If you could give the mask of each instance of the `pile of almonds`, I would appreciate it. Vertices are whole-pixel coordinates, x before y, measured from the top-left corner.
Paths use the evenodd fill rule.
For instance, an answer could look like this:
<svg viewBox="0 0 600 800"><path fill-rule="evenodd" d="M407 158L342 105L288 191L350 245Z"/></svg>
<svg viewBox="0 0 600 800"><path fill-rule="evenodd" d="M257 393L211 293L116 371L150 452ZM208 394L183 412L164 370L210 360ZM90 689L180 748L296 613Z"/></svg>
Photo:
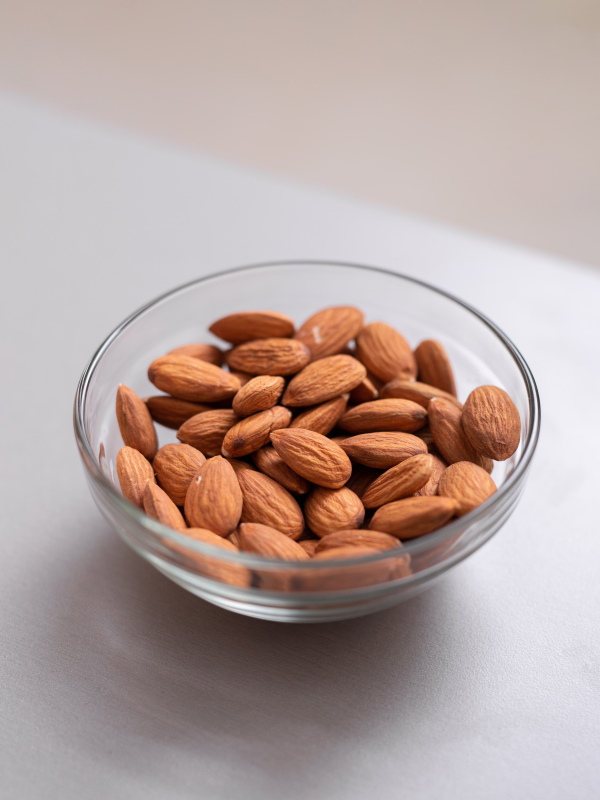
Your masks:
<svg viewBox="0 0 600 800"><path fill-rule="evenodd" d="M493 460L509 459L520 443L520 413L506 392L492 385L475 388L462 406L457 397L453 371L443 346L436 340L423 340L414 351L399 332L384 322L365 323L361 310L342 305L317 312L297 330L289 316L269 311L233 313L214 322L209 331L233 346L225 352L209 344L186 344L152 361L147 372L150 380L163 394L144 399L122 384L117 390L117 419L125 446L117 454L117 472L123 495L158 521L197 540L232 551L240 550L287 561L346 559L386 550L401 551L401 540L422 536L475 509L497 490L492 477ZM251 580L241 568L221 572L215 560L207 575L246 586ZM167 444L159 449L154 422L177 431L178 444ZM410 573L408 556L397 559L397 568L387 579ZM189 559L198 566L200 559L188 550Z"/></svg>

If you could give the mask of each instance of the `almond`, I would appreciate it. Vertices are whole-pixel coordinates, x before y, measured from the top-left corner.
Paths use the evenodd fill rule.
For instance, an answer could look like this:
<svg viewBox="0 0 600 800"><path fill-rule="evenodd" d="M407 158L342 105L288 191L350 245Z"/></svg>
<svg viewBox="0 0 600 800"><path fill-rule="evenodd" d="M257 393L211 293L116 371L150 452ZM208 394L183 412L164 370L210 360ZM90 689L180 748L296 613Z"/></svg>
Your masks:
<svg viewBox="0 0 600 800"><path fill-rule="evenodd" d="M351 356L347 355L335 355L320 359L309 364L290 381L282 399L284 405L296 407L316 405L338 397L358 385L366 377L366 369L361 363Z"/></svg>
<svg viewBox="0 0 600 800"><path fill-rule="evenodd" d="M285 384L284 378L279 376L262 375L250 379L237 393L233 399L232 408L239 417L246 417L268 409L274 406L282 394Z"/></svg>
<svg viewBox="0 0 600 800"><path fill-rule="evenodd" d="M309 539L298 542L299 546L308 554L309 558L313 557L316 551L316 548L320 540L316 539Z"/></svg>
<svg viewBox="0 0 600 800"><path fill-rule="evenodd" d="M171 542L167 545L173 550L182 554L198 573L222 582L241 587L249 587L251 580L251 573L247 568L216 557L210 557L178 544ZM186 537L207 544L220 550L232 553L238 553L238 547L230 541L209 530L200 528L189 528L184 531Z"/></svg>
<svg viewBox="0 0 600 800"><path fill-rule="evenodd" d="M238 379L230 373L210 363L185 355L165 355L153 361L148 370L148 378L155 386L173 396L185 400L197 402L212 402L233 397L240 387Z"/></svg>
<svg viewBox="0 0 600 800"><path fill-rule="evenodd" d="M340 444L341 448L355 461L363 465L379 469L387 469L417 454L427 452L427 448L423 441L412 434L401 432L380 432L360 434L350 437Z"/></svg>
<svg viewBox="0 0 600 800"><path fill-rule="evenodd" d="M239 549L239 540L238 529L237 529L227 536L226 541L230 542L236 549Z"/></svg>
<svg viewBox="0 0 600 800"><path fill-rule="evenodd" d="M352 464L352 474L345 486L350 489L362 499L362 497L372 483L383 474L382 471L359 464Z"/></svg>
<svg viewBox="0 0 600 800"><path fill-rule="evenodd" d="M360 527L364 519L364 507L357 495L347 488L331 489L316 487L308 496L305 502L304 510L309 527L316 535L320 537L337 530L345 530Z"/></svg>
<svg viewBox="0 0 600 800"><path fill-rule="evenodd" d="M352 468L350 460L341 448L326 437L320 434L300 428L295 428L276 431L271 434L271 440L276 451L281 457L293 470L306 479L320 486L331 488L338 488L344 485L350 476Z"/></svg>
<svg viewBox="0 0 600 800"><path fill-rule="evenodd" d="M181 513L177 507L169 497L166 492L154 483L150 482L146 486L143 497L143 507L146 514L166 526L181 531L187 528L186 523Z"/></svg>
<svg viewBox="0 0 600 800"><path fill-rule="evenodd" d="M119 427L124 444L137 450L148 459L152 460L158 448L157 436L149 410L141 398L131 389L121 384L118 388L116 402L116 414Z"/></svg>
<svg viewBox="0 0 600 800"><path fill-rule="evenodd" d="M310 361L310 351L300 342L293 339L270 338L246 342L232 349L226 356L227 362L231 368L243 371L253 375L266 375L285 376L292 375L300 371Z"/></svg>
<svg viewBox="0 0 600 800"><path fill-rule="evenodd" d="M429 452L436 451L437 449L435 445L431 431L428 425L427 425L422 428L414 432L426 445Z"/></svg>
<svg viewBox="0 0 600 800"><path fill-rule="evenodd" d="M456 513L457 505L455 500L445 497L427 497L410 497L387 504L379 508L375 513L370 524L371 529L389 533L401 539L414 538L431 532L443 526Z"/></svg>
<svg viewBox="0 0 600 800"><path fill-rule="evenodd" d="M223 362L223 353L218 347L208 344L194 343L178 347L170 351L167 355L185 355L199 359L213 364L220 367Z"/></svg>
<svg viewBox="0 0 600 800"><path fill-rule="evenodd" d="M375 400L379 397L379 391L371 377L368 374L350 393L350 401L354 404L360 404Z"/></svg>
<svg viewBox="0 0 600 800"><path fill-rule="evenodd" d="M231 533L238 525L242 511L242 495L236 474L230 464L219 455L207 460L201 467L190 483L185 500L185 515L191 527L208 529L224 537Z"/></svg>
<svg viewBox="0 0 600 800"><path fill-rule="evenodd" d="M193 416L208 410L212 410L212 406L179 399L165 395L146 397L144 401L148 409L151 416L154 421L166 427L173 429L177 429L186 421Z"/></svg>
<svg viewBox="0 0 600 800"><path fill-rule="evenodd" d="M424 340L419 344L414 353L418 368L419 379L426 384L432 385L453 396L457 395L453 371L445 350L438 340Z"/></svg>
<svg viewBox="0 0 600 800"><path fill-rule="evenodd" d="M266 311L250 311L230 314L215 321L209 328L212 333L222 339L234 345L240 344L251 340L290 337L294 334L294 322L287 316L278 312Z"/></svg>
<svg viewBox="0 0 600 800"><path fill-rule="evenodd" d="M143 508L143 495L148 482L155 482L154 472L151 464L139 451L127 445L118 451L116 461L116 470L122 492L125 498L139 507Z"/></svg>
<svg viewBox="0 0 600 800"><path fill-rule="evenodd" d="M385 533L375 531L350 529L351 530L341 530L328 534L316 542L316 552L322 552L329 549L341 547L349 547L364 546L378 550L384 550L397 547L401 544L398 539Z"/></svg>
<svg viewBox="0 0 600 800"><path fill-rule="evenodd" d="M381 380L386 381L401 377L405 379L416 378L417 372L416 362L409 345L405 338L394 328L384 322L374 322L363 327L356 340L356 350L357 358L365 365L368 370Z"/></svg>
<svg viewBox="0 0 600 800"><path fill-rule="evenodd" d="M313 360L341 352L349 341L355 338L363 325L364 315L359 309L351 306L339 306L324 309L311 316L300 328L294 336L309 348Z"/></svg>
<svg viewBox="0 0 600 800"><path fill-rule="evenodd" d="M243 505L241 518L243 522L254 522L274 527L290 538L295 540L300 537L304 529L304 518L300 507L294 498L278 483L262 473L249 469L238 471L237 476L243 497Z"/></svg>
<svg viewBox="0 0 600 800"><path fill-rule="evenodd" d="M333 429L345 410L347 405L347 394L308 409L299 414L290 424L290 428L302 428L326 435Z"/></svg>
<svg viewBox="0 0 600 800"><path fill-rule="evenodd" d="M427 482L419 489L415 492L415 496L433 496L437 494L438 484L441 476L447 467L447 464L440 458L437 455L431 454L430 455L434 462L433 469Z"/></svg>
<svg viewBox="0 0 600 800"><path fill-rule="evenodd" d="M478 453L492 459L503 461L510 457L518 449L520 438L520 416L515 404L507 393L498 387L486 385L477 388L471 392L463 408L462 425L468 440Z"/></svg>
<svg viewBox="0 0 600 800"><path fill-rule="evenodd" d="M254 467L246 461L238 459L232 458L227 458L228 463L231 465L237 475L241 470L249 470L253 471Z"/></svg>
<svg viewBox="0 0 600 800"><path fill-rule="evenodd" d="M239 528L239 537L241 550L258 554L266 557L290 561L306 561L309 557L307 553L300 545L278 530L263 524L255 523L242 523Z"/></svg>
<svg viewBox="0 0 600 800"><path fill-rule="evenodd" d="M439 481L438 488L438 495L454 499L457 503L456 516L463 516L487 500L497 490L494 481L485 470L469 461L462 461L450 465L444 472Z"/></svg>
<svg viewBox="0 0 600 800"><path fill-rule="evenodd" d="M367 556L381 555L383 551L364 546L342 546L321 551L311 560L316 564L323 561L341 560L347 563L327 569L322 567L311 570L304 569L298 579L300 590L310 592L341 591L375 585L411 575L410 561L409 556L396 556L396 550L390 549L389 556L365 563L352 563L357 559Z"/></svg>
<svg viewBox="0 0 600 800"><path fill-rule="evenodd" d="M422 487L428 480L433 470L435 462L433 456L426 454L421 454L411 457L386 471L371 484L363 495L362 500L365 508L376 508L412 494Z"/></svg>
<svg viewBox="0 0 600 800"><path fill-rule="evenodd" d="M491 472L493 465L489 459L479 455L471 445L465 434L461 422L462 412L454 404L443 398L435 398L430 401L428 410L430 427L435 445L446 462L450 464L460 461L471 461L483 467L486 471Z"/></svg>
<svg viewBox="0 0 600 800"><path fill-rule="evenodd" d="M237 370L229 369L230 373L239 380L240 386L244 386L247 383L254 377L248 373Z"/></svg>
<svg viewBox="0 0 600 800"><path fill-rule="evenodd" d="M277 406L242 419L229 430L223 439L221 451L224 457L240 458L259 449L269 442L270 434L274 431L288 426L291 420L291 411L281 406Z"/></svg>
<svg viewBox="0 0 600 800"><path fill-rule="evenodd" d="M398 398L410 400L419 404L428 409L430 400L435 397L441 397L447 400L459 408L463 407L456 397L441 390L433 386L417 381L408 381L401 379L395 379L386 384L380 391L380 398Z"/></svg>
<svg viewBox="0 0 600 800"><path fill-rule="evenodd" d="M306 494L309 490L311 485L306 479L299 475L286 464L273 447L264 447L251 455L254 464L259 470L273 479L289 491L299 494Z"/></svg>
<svg viewBox="0 0 600 800"><path fill-rule="evenodd" d="M199 450L186 444L168 444L159 449L153 461L153 468L160 486L177 506L183 506L189 485L206 459Z"/></svg>
<svg viewBox="0 0 600 800"><path fill-rule="evenodd" d="M370 545L340 545L342 546L328 548L317 552L314 557L315 560L337 560L359 558L366 555L372 555L381 552L381 548Z"/></svg>
<svg viewBox="0 0 600 800"><path fill-rule="evenodd" d="M348 410L341 418L338 423L339 427L346 431L353 433L359 433L389 431L398 431L411 432L423 427L427 420L427 412L421 405L405 399L383 399L363 403Z"/></svg>
<svg viewBox="0 0 600 800"><path fill-rule="evenodd" d="M240 420L233 411L228 409L214 409L197 415L186 421L177 432L177 438L182 442L196 448L207 456L220 455L223 441L226 434Z"/></svg>

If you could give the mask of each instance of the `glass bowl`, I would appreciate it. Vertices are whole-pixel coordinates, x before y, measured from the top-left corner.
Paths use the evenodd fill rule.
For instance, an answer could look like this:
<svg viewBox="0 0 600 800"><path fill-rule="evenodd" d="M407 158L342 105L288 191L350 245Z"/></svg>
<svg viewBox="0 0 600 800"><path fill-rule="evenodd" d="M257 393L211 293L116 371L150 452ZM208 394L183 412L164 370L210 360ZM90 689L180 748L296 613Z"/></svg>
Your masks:
<svg viewBox="0 0 600 800"><path fill-rule="evenodd" d="M475 309L448 294L417 280L385 270L351 264L307 262L285 262L249 266L205 277L167 293L135 312L107 337L84 370L76 392L74 418L76 437L90 490L99 509L128 545L176 583L213 604L253 617L290 622L325 621L355 617L391 606L426 588L484 544L509 517L520 498L538 438L540 419L539 395L529 367L507 336ZM382 320L398 328L413 346L426 337L441 340L454 367L459 398L464 400L474 387L489 383L506 389L521 415L521 443L516 453L505 462L495 463L493 476L499 490L480 507L433 533L405 542L403 548L346 561L282 562L246 553L233 553L193 540L151 519L121 495L114 462L122 443L115 415L115 395L119 383L124 383L142 396L158 393L147 377L147 367L153 359L184 343L200 341L224 345L207 332L210 322L236 310L273 309L290 315L298 325L315 311L331 305L354 305L364 310L367 321ZM160 446L176 440L174 431L158 426Z"/></svg>

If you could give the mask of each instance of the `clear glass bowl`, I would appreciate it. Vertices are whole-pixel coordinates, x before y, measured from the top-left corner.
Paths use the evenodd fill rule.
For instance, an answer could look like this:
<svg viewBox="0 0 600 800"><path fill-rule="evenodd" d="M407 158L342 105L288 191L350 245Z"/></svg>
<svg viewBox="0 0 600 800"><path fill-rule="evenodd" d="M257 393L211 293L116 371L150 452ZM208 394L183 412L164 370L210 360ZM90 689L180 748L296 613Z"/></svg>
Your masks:
<svg viewBox="0 0 600 800"><path fill-rule="evenodd" d="M207 601L243 614L271 620L304 622L333 620L360 616L395 604L421 591L484 544L509 517L521 496L538 437L540 420L539 395L530 369L514 345L492 322L460 300L417 280L380 269L351 264L307 262L286 262L251 266L209 276L169 292L135 312L107 337L84 370L76 392L74 415L77 442L92 495L99 508L124 541L169 578ZM179 345L196 341L220 343L207 332L208 325L217 318L235 310L272 309L289 314L298 324L321 307L345 304L362 308L368 321L383 320L398 328L414 346L424 338L438 338L447 350L455 371L459 398L463 400L478 385L491 384L503 387L516 403L521 417L521 445L508 461L495 464L493 475L499 490L479 508L434 533L406 542L400 553L387 551L346 562L336 561L285 563L245 553L230 553L190 539L150 519L121 495L114 462L122 443L115 415L115 395L119 383L125 383L142 396L157 393L145 374L150 361ZM160 445L176 440L174 431L158 426Z"/></svg>

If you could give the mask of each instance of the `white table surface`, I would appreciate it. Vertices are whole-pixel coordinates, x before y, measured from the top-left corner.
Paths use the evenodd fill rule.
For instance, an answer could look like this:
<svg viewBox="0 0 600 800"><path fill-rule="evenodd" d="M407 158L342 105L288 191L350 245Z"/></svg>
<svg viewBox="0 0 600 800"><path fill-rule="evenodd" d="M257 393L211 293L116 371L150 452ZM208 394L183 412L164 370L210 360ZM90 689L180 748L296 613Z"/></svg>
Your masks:
<svg viewBox="0 0 600 800"><path fill-rule="evenodd" d="M600 784L600 524L596 507L600 437L595 415L600 394L600 274L589 269L286 182L60 114L17 97L0 94L0 261L2 265L0 435L1 446L0 789L1 798L243 798L247 800L389 798L597 798ZM296 257L350 260L396 269L446 288L484 311L514 339L537 377L542 400L542 436L527 490L515 514L492 541L433 588L399 607L363 619L322 625L286 625L252 620L214 608L174 585L127 548L99 515L87 490L72 434L71 404L79 373L102 338L130 311L172 286L229 266Z"/></svg>

